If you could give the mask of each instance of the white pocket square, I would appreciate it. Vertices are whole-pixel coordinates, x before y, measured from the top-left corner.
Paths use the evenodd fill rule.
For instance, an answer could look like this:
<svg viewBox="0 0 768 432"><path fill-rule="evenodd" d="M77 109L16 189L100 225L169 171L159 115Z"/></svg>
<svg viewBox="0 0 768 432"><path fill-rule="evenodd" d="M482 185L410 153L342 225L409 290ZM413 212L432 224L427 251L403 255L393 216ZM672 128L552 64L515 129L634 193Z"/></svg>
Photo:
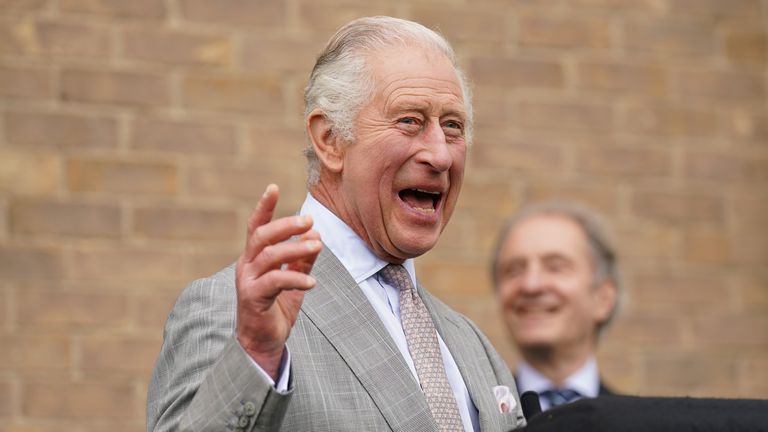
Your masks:
<svg viewBox="0 0 768 432"><path fill-rule="evenodd" d="M493 391L500 413L507 413L516 407L517 403L512 393L507 386L494 386Z"/></svg>

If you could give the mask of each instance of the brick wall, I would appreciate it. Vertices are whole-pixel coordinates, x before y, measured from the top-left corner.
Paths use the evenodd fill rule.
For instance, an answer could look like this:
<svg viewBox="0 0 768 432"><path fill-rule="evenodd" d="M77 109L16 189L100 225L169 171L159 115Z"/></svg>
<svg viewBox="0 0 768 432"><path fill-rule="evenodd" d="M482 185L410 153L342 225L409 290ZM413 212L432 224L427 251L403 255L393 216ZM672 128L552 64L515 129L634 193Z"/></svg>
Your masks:
<svg viewBox="0 0 768 432"><path fill-rule="evenodd" d="M512 363L515 359L498 316L487 275L487 259L499 221L523 203L555 196L580 199L605 212L619 240L627 291L622 315L603 340L600 357L606 378L622 391L636 394L768 397L768 90L766 86L768 0L721 0L353 1L343 0L0 0L0 431L142 431L146 388L169 308L185 283L235 260L247 215L269 181L281 185L280 215L293 213L305 194L301 93L316 53L337 26L355 16L393 14L439 27L451 40L475 84L477 129L460 205L436 250L419 260L420 277L434 292L478 322Z"/></svg>

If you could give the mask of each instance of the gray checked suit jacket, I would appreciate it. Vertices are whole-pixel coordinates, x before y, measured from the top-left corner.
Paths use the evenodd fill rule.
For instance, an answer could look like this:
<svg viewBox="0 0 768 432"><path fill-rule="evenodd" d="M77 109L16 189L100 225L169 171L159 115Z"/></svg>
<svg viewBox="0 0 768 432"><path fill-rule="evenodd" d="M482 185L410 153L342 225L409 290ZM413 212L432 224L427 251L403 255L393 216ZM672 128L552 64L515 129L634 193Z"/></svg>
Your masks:
<svg viewBox="0 0 768 432"><path fill-rule="evenodd" d="M157 360L148 392L147 431L437 431L424 396L398 349L365 296L340 262L328 249L323 249L311 273L317 280L317 286L306 294L301 310L287 343L291 356L291 378L287 394L278 393L255 367L234 337L236 299L233 265L210 277L193 282L181 294L166 323L163 346ZM486 338L473 323L418 287L419 292L432 315L438 330L453 355L479 414L479 423L482 431L507 431L525 425L514 380L508 368ZM507 385L519 403L508 413L500 413L492 389L496 385Z"/></svg>

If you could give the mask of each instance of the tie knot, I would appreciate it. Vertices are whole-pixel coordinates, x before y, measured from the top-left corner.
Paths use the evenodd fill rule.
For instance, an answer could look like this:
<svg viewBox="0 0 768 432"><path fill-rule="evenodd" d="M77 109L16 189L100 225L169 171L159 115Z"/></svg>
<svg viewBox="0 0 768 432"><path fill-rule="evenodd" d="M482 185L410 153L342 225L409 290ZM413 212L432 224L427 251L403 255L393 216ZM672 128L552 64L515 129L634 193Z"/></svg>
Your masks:
<svg viewBox="0 0 768 432"><path fill-rule="evenodd" d="M548 401L552 407L557 406L574 401L581 398L581 394L577 391L567 388L557 388L553 389L546 390L540 393L540 396Z"/></svg>
<svg viewBox="0 0 768 432"><path fill-rule="evenodd" d="M379 273L382 277L385 283L397 288L401 291L412 289L412 284L410 276L405 268L399 264L389 264L379 271Z"/></svg>

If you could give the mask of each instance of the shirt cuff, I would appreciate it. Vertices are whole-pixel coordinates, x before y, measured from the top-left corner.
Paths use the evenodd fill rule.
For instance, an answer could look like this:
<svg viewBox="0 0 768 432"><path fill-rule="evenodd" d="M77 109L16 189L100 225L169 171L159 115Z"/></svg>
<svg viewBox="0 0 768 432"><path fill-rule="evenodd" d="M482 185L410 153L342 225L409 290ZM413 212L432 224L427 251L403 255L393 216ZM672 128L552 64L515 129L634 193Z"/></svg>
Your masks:
<svg viewBox="0 0 768 432"><path fill-rule="evenodd" d="M269 383L279 392L283 393L287 392L290 375L290 352L286 345L282 358L279 370L279 377L276 384L272 378L262 367L251 358L251 362Z"/></svg>

